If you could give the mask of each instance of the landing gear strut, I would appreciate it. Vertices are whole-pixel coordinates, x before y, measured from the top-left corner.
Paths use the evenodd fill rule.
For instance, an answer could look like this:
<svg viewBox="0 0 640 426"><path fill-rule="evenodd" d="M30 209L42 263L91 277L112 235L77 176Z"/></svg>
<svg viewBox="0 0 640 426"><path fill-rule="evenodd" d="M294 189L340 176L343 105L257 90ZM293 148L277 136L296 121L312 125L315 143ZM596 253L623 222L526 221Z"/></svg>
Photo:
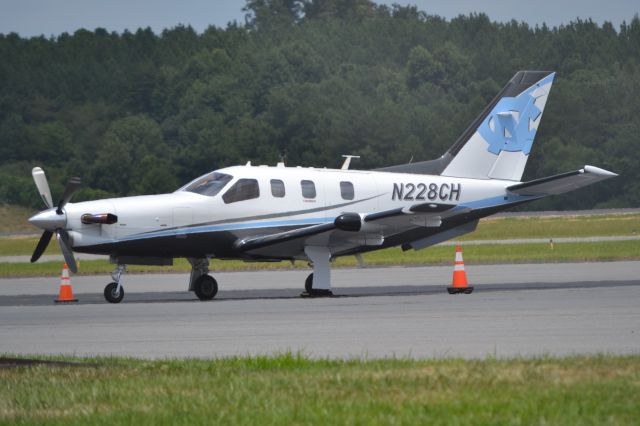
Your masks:
<svg viewBox="0 0 640 426"><path fill-rule="evenodd" d="M106 286L104 290L104 296L106 300L110 303L119 303L123 300L124 294L124 290L121 284L121 278L125 271L126 273L126 265L118 264L117 268L112 272L111 276L114 281Z"/></svg>
<svg viewBox="0 0 640 426"><path fill-rule="evenodd" d="M313 272L305 279L305 292L301 293L301 297L323 297L334 296L331 290L330 275L330 265L331 253L327 247L315 246L307 246L305 249L305 253L313 264Z"/></svg>

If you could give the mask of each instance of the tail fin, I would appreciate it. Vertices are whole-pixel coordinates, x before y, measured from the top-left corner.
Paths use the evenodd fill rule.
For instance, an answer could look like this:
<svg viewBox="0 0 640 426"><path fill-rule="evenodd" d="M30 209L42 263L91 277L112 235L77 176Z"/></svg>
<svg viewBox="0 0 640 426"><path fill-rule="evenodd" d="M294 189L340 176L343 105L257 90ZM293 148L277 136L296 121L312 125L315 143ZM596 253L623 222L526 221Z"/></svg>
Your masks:
<svg viewBox="0 0 640 426"><path fill-rule="evenodd" d="M448 152L453 157L441 174L446 176L467 177L482 179L503 179L517 181L521 179L547 99L555 74L551 72L533 71L519 71L461 136Z"/></svg>
<svg viewBox="0 0 640 426"><path fill-rule="evenodd" d="M476 119L471 124L448 151L439 159L383 168L377 170L393 172L439 174L446 176L485 179L500 179L520 181L524 170L555 74L547 71L519 71L514 76Z"/></svg>

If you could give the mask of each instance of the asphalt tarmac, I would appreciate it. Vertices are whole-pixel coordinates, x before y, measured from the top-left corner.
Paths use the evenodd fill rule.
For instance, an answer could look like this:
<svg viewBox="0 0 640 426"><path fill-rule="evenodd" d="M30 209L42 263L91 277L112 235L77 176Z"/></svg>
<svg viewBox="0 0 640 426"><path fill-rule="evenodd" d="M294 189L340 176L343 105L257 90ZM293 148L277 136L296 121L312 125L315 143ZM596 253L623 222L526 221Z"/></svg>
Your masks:
<svg viewBox="0 0 640 426"><path fill-rule="evenodd" d="M109 277L72 277L73 290L80 303L71 305L53 305L59 283L57 278L0 279L0 354L27 354L122 355L149 358L182 357L211 357L299 352L314 357L362 358L401 357L423 358L460 356L467 358L560 355L595 353L640 354L640 262L589 263L467 266L467 274L475 289L472 295L448 295L445 290L451 279L452 267L414 267L343 269L333 271L335 298L305 299L299 297L307 271L270 271L223 273L214 274L221 289L215 301L201 302L186 290L187 274L125 275L123 282L126 292L124 301L117 305L106 304L101 293Z"/></svg>

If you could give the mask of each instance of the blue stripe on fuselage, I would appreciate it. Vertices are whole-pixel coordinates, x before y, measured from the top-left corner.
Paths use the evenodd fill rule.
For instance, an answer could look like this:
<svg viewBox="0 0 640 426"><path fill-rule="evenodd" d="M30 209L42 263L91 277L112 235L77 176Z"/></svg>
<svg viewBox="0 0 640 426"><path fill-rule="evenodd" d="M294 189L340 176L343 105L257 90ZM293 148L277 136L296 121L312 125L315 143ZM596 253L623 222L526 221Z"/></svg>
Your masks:
<svg viewBox="0 0 640 426"><path fill-rule="evenodd" d="M143 234L136 234L118 239L117 241L127 241L167 236L184 235L232 230L253 228L257 229L262 228L285 226L310 225L332 222L334 218L307 218L309 219L288 220L261 222L255 222L235 223L216 225L209 225L162 231L150 232L146 232Z"/></svg>
<svg viewBox="0 0 640 426"><path fill-rule="evenodd" d="M284 227L306 225L313 225L332 222L334 218L314 218L272 221L264 221L266 222L255 221L240 223L232 223L216 225L208 225L177 229L146 232L120 238L108 243L115 243L127 241L142 240L151 238L205 233L245 229L257 229L275 227ZM514 195L504 195L473 201L463 205L461 204L455 207L453 211L470 208L476 209L499 206L529 199L533 200L541 197Z"/></svg>

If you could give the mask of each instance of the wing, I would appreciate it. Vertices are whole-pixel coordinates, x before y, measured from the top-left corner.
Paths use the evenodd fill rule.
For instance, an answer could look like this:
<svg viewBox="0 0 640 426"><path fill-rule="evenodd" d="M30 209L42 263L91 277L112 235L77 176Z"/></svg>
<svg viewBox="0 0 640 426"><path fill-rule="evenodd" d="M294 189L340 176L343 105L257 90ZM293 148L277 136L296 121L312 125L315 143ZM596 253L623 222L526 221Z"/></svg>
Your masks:
<svg viewBox="0 0 640 426"><path fill-rule="evenodd" d="M356 213L344 213L327 222L277 233L243 238L234 243L234 249L240 252L268 257L281 258L281 257L288 258L294 257L304 251L304 247L309 241L318 245L330 245L329 236L335 233L340 233L353 234L361 229L362 221L361 216ZM283 253L279 255L273 256L273 253Z"/></svg>
<svg viewBox="0 0 640 426"><path fill-rule="evenodd" d="M234 243L234 249L250 256L269 258L293 258L303 256L305 245L320 245L330 247L333 252L339 252L353 247L364 246L380 246L388 236L402 232L415 227L438 227L444 218L459 214L463 214L471 210L454 205L433 203L421 203L406 207L363 215L356 213L344 213L328 222L276 233L247 237L240 239Z"/></svg>
<svg viewBox="0 0 640 426"><path fill-rule="evenodd" d="M335 222L327 223L314 225L283 232L259 236L243 238L235 242L234 249L243 252L248 252L297 240L303 240L319 234L326 233L335 229Z"/></svg>

